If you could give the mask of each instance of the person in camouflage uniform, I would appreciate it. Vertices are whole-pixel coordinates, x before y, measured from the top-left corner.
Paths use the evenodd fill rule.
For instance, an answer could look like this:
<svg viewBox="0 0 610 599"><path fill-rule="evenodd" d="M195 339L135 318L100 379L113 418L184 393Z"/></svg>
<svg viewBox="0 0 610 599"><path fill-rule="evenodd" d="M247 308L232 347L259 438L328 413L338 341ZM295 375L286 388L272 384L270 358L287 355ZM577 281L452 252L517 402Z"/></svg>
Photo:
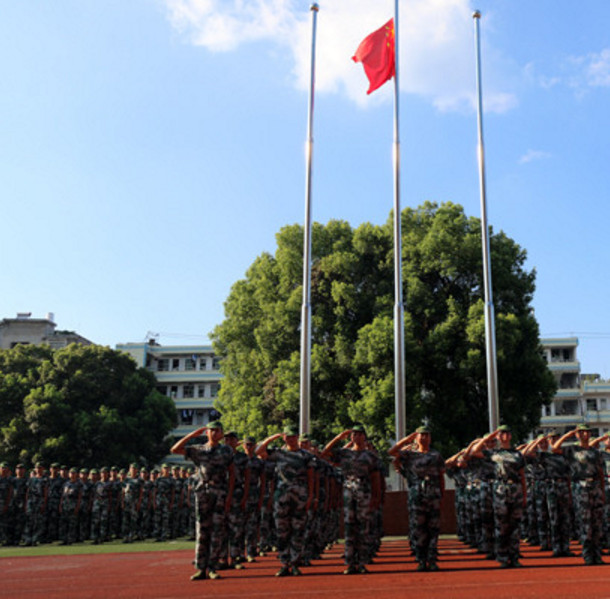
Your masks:
<svg viewBox="0 0 610 599"><path fill-rule="evenodd" d="M560 453L553 453L550 449L560 436L554 432L546 437L540 437L531 443L523 453L530 453L537 452L537 458L545 471L546 495L550 536L550 546L553 552L553 557L572 557L576 556L570 551L570 528L571 516L570 512L571 492L569 465L565 457Z"/></svg>
<svg viewBox="0 0 610 599"><path fill-rule="evenodd" d="M467 462L464 456L465 448L456 454L448 459L445 463L447 476L453 480L455 489L455 507L457 536L460 541L466 543L466 517L465 494L466 478L465 473Z"/></svg>
<svg viewBox="0 0 610 599"><path fill-rule="evenodd" d="M430 429L426 426L421 426L414 432L401 439L388 452L395 460L395 467L408 481L410 535L418 566L418 571L438 571L438 536L440 532L440 505L444 490L444 478L445 462L440 453L430 447L431 439ZM415 450L403 449L415 442Z"/></svg>
<svg viewBox="0 0 610 599"><path fill-rule="evenodd" d="M174 501L175 490L174 485L174 481L170 474L170 470L169 465L164 463L161 468L161 472L154 482L155 486L153 496L153 501L155 512L154 516L155 528L154 534L156 542L162 542L167 540L170 535L170 516Z"/></svg>
<svg viewBox="0 0 610 599"><path fill-rule="evenodd" d="M487 437L478 440L473 447L472 455L476 457L487 457L493 462L495 470L495 479L493 485L493 491L495 526L495 554L501 568L514 568L521 567L519 560L520 522L523 512L525 497L524 459L521 453L511 446L512 436L510 428L506 425L502 425ZM485 449L485 444L490 439L499 439L500 447L496 449Z"/></svg>
<svg viewBox="0 0 610 599"><path fill-rule="evenodd" d="M174 465L171 469L171 474L174 484L174 500L170 514L170 538L175 540L179 535L180 519L180 515L184 502L184 488L183 481L180 474L180 466Z"/></svg>
<svg viewBox="0 0 610 599"><path fill-rule="evenodd" d="M245 544L246 558L248 562L252 562L256 561L257 547L263 497L262 491L265 486L265 479L264 462L255 455L256 443L255 437L247 436L243 441L243 446L248 459L249 485L247 497L245 528Z"/></svg>
<svg viewBox="0 0 610 599"><path fill-rule="evenodd" d="M36 545L43 539L45 519L44 517L45 513L48 495L48 479L44 474L45 470L43 464L39 462L35 466L35 471L34 475L28 479L26 484L25 515L26 517L24 535L24 542L26 546L31 546Z"/></svg>
<svg viewBox="0 0 610 599"><path fill-rule="evenodd" d="M263 500L261 508L261 516L259 534L259 555L262 557L276 545L275 524L273 516L273 499L275 491L276 481L276 465L274 462L264 461L264 470L265 484L263 488Z"/></svg>
<svg viewBox="0 0 610 599"><path fill-rule="evenodd" d="M22 539L25 528L25 502L27 483L27 476L25 466L19 462L15 469L15 475L13 479L13 490L11 506L9 507L10 518L8 530L9 545L19 545Z"/></svg>
<svg viewBox="0 0 610 599"><path fill-rule="evenodd" d="M81 506L82 494L82 485L76 468L71 468L69 472L69 480L64 483L62 490L62 495L59 508L60 516L60 536L62 545L70 545L77 541L79 518L79 511Z"/></svg>
<svg viewBox="0 0 610 599"><path fill-rule="evenodd" d="M140 510L138 516L138 539L143 540L148 538L151 536L152 528L152 517L153 513L152 506L153 491L154 485L150 478L150 474L147 468L144 467L140 469L140 475L142 487L142 497Z"/></svg>
<svg viewBox="0 0 610 599"><path fill-rule="evenodd" d="M2 462L0 465L0 543L5 546L9 544L9 525L10 511L13 493L13 480L8 463Z"/></svg>
<svg viewBox="0 0 610 599"><path fill-rule="evenodd" d="M102 467L100 473L100 477L96 479L93 485L92 493L91 530L90 537L94 544L102 543L108 540L108 530L111 502L111 492L110 473L108 467Z"/></svg>
<svg viewBox="0 0 610 599"><path fill-rule="evenodd" d="M327 458L344 472L343 486L345 539L345 561L347 568L343 574L367 573L365 565L371 561L370 531L372 524L372 517L380 503L381 491L379 470L376 456L366 448L366 434L363 426L356 425L350 429L344 430L328 443L321 454L321 458ZM350 442L345 447L335 448L335 445L350 437Z"/></svg>
<svg viewBox="0 0 610 599"><path fill-rule="evenodd" d="M108 529L108 539L118 538L120 535L120 505L122 489L122 485L118 475L119 469L117 466L112 466L110 469L109 487L110 499L110 505Z"/></svg>
<svg viewBox="0 0 610 599"><path fill-rule="evenodd" d="M602 545L606 550L610 549L610 436L608 432L589 443L593 447L597 447L602 446L601 454L604 466L604 487L605 491L604 514L604 521L602 541Z"/></svg>
<svg viewBox="0 0 610 599"><path fill-rule="evenodd" d="M234 452L230 447L221 443L224 436L222 424L217 420L194 431L177 442L171 449L172 453L182 455L193 462L197 471L197 483L195 489L196 511L197 515L196 530L195 565L198 570L190 580L219 579L217 570L219 558L223 545L226 541L225 530L225 519L231 507L235 479ZM207 442L202 444L187 445L189 441L204 434L207 433Z"/></svg>
<svg viewBox="0 0 610 599"><path fill-rule="evenodd" d="M138 537L137 523L138 525L138 515L141 507L143 491L142 481L139 476L138 468L137 464L131 463L127 476L123 482L121 498L122 520L122 533L123 543L132 543L134 539Z"/></svg>
<svg viewBox="0 0 610 599"><path fill-rule="evenodd" d="M82 493L79 514L78 537L79 543L89 539L91 524L91 513L93 497L92 491L93 487L93 482L89 476L89 470L86 468L80 468L79 477L82 487Z"/></svg>
<svg viewBox="0 0 610 599"><path fill-rule="evenodd" d="M552 447L554 453L562 453L567 459L570 467L574 493L575 509L578 516L579 524L580 541L583 549L582 554L586 565L595 565L604 563L601 557L602 547L604 496L604 482L603 461L600 450L590 446L590 428L583 424L565 434L556 441ZM575 436L578 441L578 445L567 446L562 448L563 442Z"/></svg>
<svg viewBox="0 0 610 599"><path fill-rule="evenodd" d="M46 528L45 541L50 542L57 541L59 537L59 506L63 485L65 481L60 473L60 463L52 463L50 469L50 474L48 480L49 489L48 494L48 498L46 512Z"/></svg>
<svg viewBox="0 0 610 599"><path fill-rule="evenodd" d="M299 448L298 431L295 426L287 426L282 433L274 434L263 441L256 450L257 455L263 459L275 462L277 469L276 485L274 497L274 513L276 528L278 555L282 566L275 576L302 575L298 565L302 559L304 549L303 544L307 514L312 503L314 487L313 462L314 455ZM284 441L286 449L269 448L270 444L281 437Z"/></svg>

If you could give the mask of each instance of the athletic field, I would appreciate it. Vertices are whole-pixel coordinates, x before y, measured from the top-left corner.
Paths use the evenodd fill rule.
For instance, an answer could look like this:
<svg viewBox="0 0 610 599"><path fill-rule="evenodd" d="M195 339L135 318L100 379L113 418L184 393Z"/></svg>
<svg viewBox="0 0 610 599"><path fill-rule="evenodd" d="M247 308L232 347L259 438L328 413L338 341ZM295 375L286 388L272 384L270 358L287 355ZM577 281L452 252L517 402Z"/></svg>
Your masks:
<svg viewBox="0 0 610 599"><path fill-rule="evenodd" d="M543 598L561 599L570 597L610 598L610 557L604 558L608 565L585 567L581 558L552 559L549 553L523 545L523 568L500 570L497 565L453 539L441 539L440 546L439 573L417 573L406 540L386 539L368 575L343 576L342 545L338 544L311 567L303 568L303 577L274 578L279 567L274 555L258 559L241 571L223 571L223 579L191 582L193 551L184 549L167 551L123 552L96 554L2 557L0 561L1 572L0 597L14 599L82 599L86 598L101 599L141 598L161 599L194 597L235 598L325 598L334 599L362 597L369 599L402 598L410 599L429 598ZM576 552L580 549L574 543L572 550Z"/></svg>

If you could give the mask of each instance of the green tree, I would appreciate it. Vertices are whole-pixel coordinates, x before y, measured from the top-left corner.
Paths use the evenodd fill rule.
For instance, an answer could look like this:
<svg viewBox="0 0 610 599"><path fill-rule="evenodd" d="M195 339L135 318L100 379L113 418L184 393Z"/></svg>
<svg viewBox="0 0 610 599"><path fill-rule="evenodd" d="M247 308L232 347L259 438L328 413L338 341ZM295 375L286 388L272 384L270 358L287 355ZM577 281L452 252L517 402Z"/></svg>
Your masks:
<svg viewBox="0 0 610 599"><path fill-rule="evenodd" d="M175 408L172 401L156 391L154 375L145 369L139 368L130 356L106 347L73 345L55 351L45 346L19 345L12 349L0 351L0 403L3 407L0 418L0 456L11 461L57 461L76 466L123 464L135 460L154 463L166 455L171 441L166 437L175 424Z"/></svg>
<svg viewBox="0 0 610 599"><path fill-rule="evenodd" d="M426 203L416 209L405 209L402 214L405 326L406 415L411 429L425 420L432 426L436 444L448 454L486 430L488 424L480 220L467 217L459 205ZM365 423L376 441L384 445L394 436L393 230L391 217L383 227L366 223L354 229L340 220L312 226L312 432L323 439L355 420ZM282 228L277 237L276 255L264 254L256 259L243 278L234 285L225 304L225 320L212 332L216 350L223 358L221 368L225 376L217 404L228 426L261 436L278 430L286 421L299 421L300 315L302 296L302 227L295 225ZM541 355L538 328L531 306L535 285L535 272L525 271L526 252L503 233L491 233L491 252L496 319L501 417L522 438L538 424L542 405L548 403L554 392L554 381Z"/></svg>

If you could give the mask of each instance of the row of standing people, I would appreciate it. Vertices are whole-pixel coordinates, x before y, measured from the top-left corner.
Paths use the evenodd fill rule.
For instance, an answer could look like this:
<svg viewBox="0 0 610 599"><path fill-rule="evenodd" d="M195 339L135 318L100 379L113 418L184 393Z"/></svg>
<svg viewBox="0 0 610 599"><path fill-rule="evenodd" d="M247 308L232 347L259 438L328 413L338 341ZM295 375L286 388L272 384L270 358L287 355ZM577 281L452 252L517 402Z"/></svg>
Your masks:
<svg viewBox="0 0 610 599"><path fill-rule="evenodd" d="M340 438L352 437L350 443L339 449L334 448L337 438L321 451L304 435L300 438L295 427L287 427L284 432L270 436L257 445L253 438L247 437L243 440L244 453L236 451L239 442L234 432L224 433L222 425L218 420L193 432L174 445L171 452L183 455L195 464L197 481L195 495L197 517L195 563L197 570L191 580L215 579L219 577L218 570L224 567L223 552L228 547L228 565L239 569L243 568L243 542L232 543L232 514L239 503L243 508L251 500L254 506L259 496L248 489L257 477L253 463L264 472L272 472L272 489L268 496L272 506L272 516L275 527L275 540L280 566L276 576L301 575L301 567L320 557L325 548L338 539L340 512L344 512L346 574L362 573L374 557L382 536L383 464L367 442L363 428L345 431ZM253 560L246 540L246 561ZM280 439L282 446L272 446Z"/></svg>
<svg viewBox="0 0 610 599"><path fill-rule="evenodd" d="M513 448L510 428L504 425L490 435L477 439L446 462L447 473L454 480L456 489L456 509L459 538L504 567L520 567L520 540L526 540L529 544L552 552L553 557L570 557L575 555L570 549L570 540L578 540L582 547L582 557L587 565L603 564L602 554L610 539L610 497L609 476L610 452L598 450L600 444L610 445L607 434L592 441L590 428L583 424L561 436L555 432L539 437L517 448ZM575 437L577 443L565 444Z"/></svg>
<svg viewBox="0 0 610 599"><path fill-rule="evenodd" d="M194 537L194 521L193 478L187 469L165 464L159 469L140 468L134 463L127 469L108 467L88 469L68 468L54 462L47 471L43 463L37 463L29 475L23 464L17 464L13 473L8 463L1 463L0 468L0 542L4 545L23 545L28 546L59 541L64 545L91 540L96 544L122 538L124 543L151 538L160 541L183 536Z"/></svg>

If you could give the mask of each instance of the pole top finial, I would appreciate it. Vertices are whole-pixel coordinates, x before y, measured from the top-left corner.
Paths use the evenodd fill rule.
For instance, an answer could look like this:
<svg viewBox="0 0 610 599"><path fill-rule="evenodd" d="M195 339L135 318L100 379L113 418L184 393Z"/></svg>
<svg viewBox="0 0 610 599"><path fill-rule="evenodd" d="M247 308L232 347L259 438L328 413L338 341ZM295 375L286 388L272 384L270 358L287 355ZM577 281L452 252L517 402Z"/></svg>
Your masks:
<svg viewBox="0 0 610 599"><path fill-rule="evenodd" d="M472 16L475 18L480 19L481 17L481 12L479 10L475 10L475 11Z"/></svg>
<svg viewBox="0 0 610 599"><path fill-rule="evenodd" d="M319 11L319 7L318 3L315 2L311 4L310 10L313 11L317 12Z"/></svg>

